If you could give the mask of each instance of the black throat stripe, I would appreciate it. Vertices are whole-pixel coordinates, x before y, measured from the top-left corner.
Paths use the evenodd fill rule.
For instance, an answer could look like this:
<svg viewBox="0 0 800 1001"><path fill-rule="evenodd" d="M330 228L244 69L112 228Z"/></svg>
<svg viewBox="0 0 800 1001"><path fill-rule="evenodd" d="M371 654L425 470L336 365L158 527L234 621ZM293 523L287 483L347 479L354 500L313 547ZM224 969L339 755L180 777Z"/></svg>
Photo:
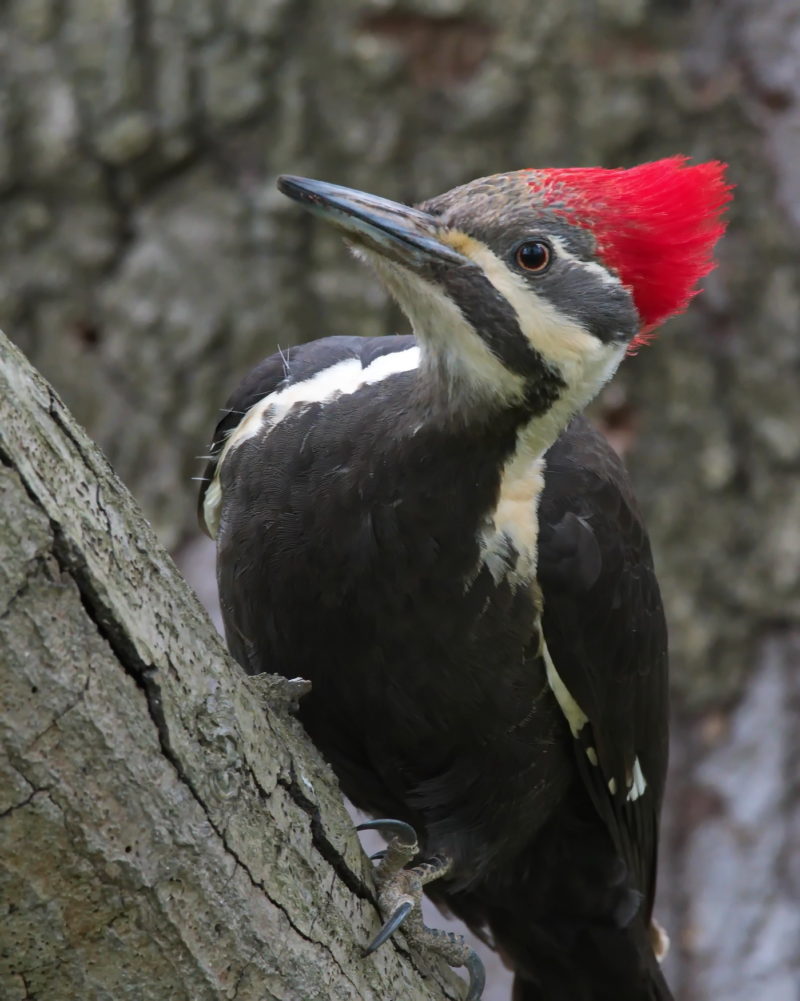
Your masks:
<svg viewBox="0 0 800 1001"><path fill-rule="evenodd" d="M436 278L444 291L459 308L462 314L492 352L508 370L522 377L526 385L525 397L526 409L530 409L534 415L546 412L566 386L560 373L552 368L524 335L520 326L518 314L513 307L488 279L476 268L442 268L442 269Z"/></svg>

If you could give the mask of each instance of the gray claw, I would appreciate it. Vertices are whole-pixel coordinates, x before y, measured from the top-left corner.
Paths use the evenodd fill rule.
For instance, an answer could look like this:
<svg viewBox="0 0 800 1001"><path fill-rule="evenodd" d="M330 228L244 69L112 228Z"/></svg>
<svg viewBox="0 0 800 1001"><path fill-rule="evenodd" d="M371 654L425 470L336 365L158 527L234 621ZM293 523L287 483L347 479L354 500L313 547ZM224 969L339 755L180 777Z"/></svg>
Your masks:
<svg viewBox="0 0 800 1001"><path fill-rule="evenodd" d="M485 985L485 968L480 958L473 950L464 965L469 974L469 984L467 993L465 996L465 1001L480 1001Z"/></svg>
<svg viewBox="0 0 800 1001"><path fill-rule="evenodd" d="M371 954L386 942L413 910L414 906L413 902L407 902L403 903L395 910L374 939L365 949L364 954L366 956Z"/></svg>
<svg viewBox="0 0 800 1001"><path fill-rule="evenodd" d="M419 907L424 886L436 879L446 876L452 867L452 860L443 856L412 862L418 851L417 835L412 826L400 820L383 818L357 825L357 831L376 830L387 839L387 847L371 856L372 861L380 860L374 871L380 911L389 916L377 935L365 950L364 955L370 955L388 940L406 919L412 916L405 929L408 942L429 946L452 966L464 966L470 975L465 1001L480 1001L485 983L485 971L482 961L464 940L463 936L450 932L428 928L424 925Z"/></svg>

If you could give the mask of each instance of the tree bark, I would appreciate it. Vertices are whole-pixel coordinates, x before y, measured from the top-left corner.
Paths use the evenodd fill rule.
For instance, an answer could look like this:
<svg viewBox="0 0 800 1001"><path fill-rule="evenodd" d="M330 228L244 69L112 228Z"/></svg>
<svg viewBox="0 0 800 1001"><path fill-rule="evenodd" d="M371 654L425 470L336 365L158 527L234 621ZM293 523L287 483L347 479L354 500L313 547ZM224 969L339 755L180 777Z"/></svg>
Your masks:
<svg viewBox="0 0 800 1001"><path fill-rule="evenodd" d="M0 333L0 893L4 913L0 928L0 995L5 999L240 999L458 999L462 985L452 972L410 956L401 939L364 960L360 950L379 926L369 871L332 775L295 721L280 708L282 687L246 682L225 652L210 622L118 479L48 385Z"/></svg>

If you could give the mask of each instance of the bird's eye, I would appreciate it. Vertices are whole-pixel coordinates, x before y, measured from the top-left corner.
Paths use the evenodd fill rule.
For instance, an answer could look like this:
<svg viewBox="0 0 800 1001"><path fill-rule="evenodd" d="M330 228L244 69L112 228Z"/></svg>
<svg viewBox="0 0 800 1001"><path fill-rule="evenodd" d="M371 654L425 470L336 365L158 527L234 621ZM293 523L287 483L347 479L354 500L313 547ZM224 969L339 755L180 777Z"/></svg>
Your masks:
<svg viewBox="0 0 800 1001"><path fill-rule="evenodd" d="M524 270L535 273L541 273L548 269L551 262L552 254L550 246L542 241L531 241L521 244L516 251L516 262Z"/></svg>

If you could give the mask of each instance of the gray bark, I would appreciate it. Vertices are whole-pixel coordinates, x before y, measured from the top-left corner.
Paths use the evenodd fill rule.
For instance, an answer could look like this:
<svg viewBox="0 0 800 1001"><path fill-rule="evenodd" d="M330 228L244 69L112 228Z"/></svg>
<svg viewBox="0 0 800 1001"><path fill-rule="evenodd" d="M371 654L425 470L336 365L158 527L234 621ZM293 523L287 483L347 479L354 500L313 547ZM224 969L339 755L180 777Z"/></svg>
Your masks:
<svg viewBox="0 0 800 1001"><path fill-rule="evenodd" d="M673 782L667 812L660 912L674 939L669 971L683 1001L733 1001L800 1000L800 875L800 802L795 691L800 623L800 446L797 400L800 314L800 36L797 0L397 0L10 0L0 6L0 319L54 384L136 494L164 541L172 547L189 539L194 501L190 483L222 399L248 365L280 346L329 333L384 333L402 322L377 288L343 252L337 238L275 193L277 172L307 174L413 200L486 172L543 164L627 164L678 152L727 160L737 187L731 227L703 296L648 349L628 363L593 411L627 456L653 537L670 620L675 707Z"/></svg>
<svg viewBox="0 0 800 1001"><path fill-rule="evenodd" d="M462 983L451 973L410 958L402 940L363 960L360 950L379 926L369 871L332 775L295 721L275 706L273 689L245 681L224 651L208 618L151 532L130 496L52 390L0 333L0 893L4 914L0 929L0 995L5 999L259 999L458 999Z"/></svg>

